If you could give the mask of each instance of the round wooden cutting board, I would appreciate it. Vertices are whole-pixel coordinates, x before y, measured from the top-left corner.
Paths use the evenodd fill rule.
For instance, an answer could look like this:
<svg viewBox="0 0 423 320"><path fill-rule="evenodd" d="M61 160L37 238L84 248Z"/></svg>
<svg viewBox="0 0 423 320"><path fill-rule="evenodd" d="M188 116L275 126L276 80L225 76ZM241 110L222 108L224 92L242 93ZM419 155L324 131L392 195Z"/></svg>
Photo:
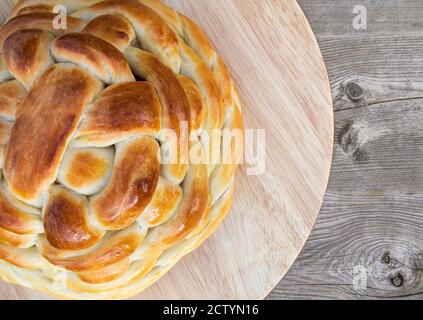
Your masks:
<svg viewBox="0 0 423 320"><path fill-rule="evenodd" d="M250 134L257 141L258 129L264 130L266 155L264 173L256 176L248 175L247 169L255 166L250 157L238 172L236 196L232 211L217 232L199 249L185 258L161 280L135 298L140 299L263 299L286 273L300 252L310 233L320 209L329 177L333 143L333 116L330 87L326 70L319 48L312 31L298 4L293 0L168 0L170 4L196 21L203 27L230 68L243 101L243 113L248 134L246 142L251 144ZM34 291L2 283L0 285L0 299L43 299L49 297ZM7 16L10 5L6 0L0 2L3 16ZM255 141L254 156L258 149Z"/></svg>

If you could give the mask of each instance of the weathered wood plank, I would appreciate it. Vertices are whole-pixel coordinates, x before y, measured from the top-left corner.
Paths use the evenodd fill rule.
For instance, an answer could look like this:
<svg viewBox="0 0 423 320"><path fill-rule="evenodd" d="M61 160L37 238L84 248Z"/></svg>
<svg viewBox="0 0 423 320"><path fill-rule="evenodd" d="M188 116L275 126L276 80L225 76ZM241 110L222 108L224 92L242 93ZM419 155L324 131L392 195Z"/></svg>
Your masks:
<svg viewBox="0 0 423 320"><path fill-rule="evenodd" d="M371 37L379 35L420 35L423 27L423 22L421 18L423 15L423 2L419 0L363 0L359 1L343 0L297 0L306 14L319 39L328 36L346 37L367 35ZM353 20L355 16L353 10L356 5L363 5L367 10L367 17L368 19L367 30L355 30L353 27Z"/></svg>
<svg viewBox="0 0 423 320"><path fill-rule="evenodd" d="M335 110L364 106L389 101L403 99L413 99L423 97L423 78L422 74L423 66L423 32L421 36L407 36L381 36L357 38L352 39L331 37L320 40L320 45L327 65L331 80Z"/></svg>
<svg viewBox="0 0 423 320"><path fill-rule="evenodd" d="M335 191L339 193L352 193L356 195L378 195L382 193L394 195L403 194L420 194L423 189L423 127L420 122L423 117L423 99L391 102L338 112L337 117L337 125L336 148L331 183L329 191ZM423 232L423 223L420 228Z"/></svg>
<svg viewBox="0 0 423 320"><path fill-rule="evenodd" d="M352 28L353 4L349 1L304 0L299 2L311 22L319 40L331 80L334 101L336 129L333 169L324 205L314 231L298 260L288 274L268 298L271 299L292 298L357 299L393 298L404 299L423 299L423 125L423 35L422 31L423 1L360 1L368 10L368 30L358 32ZM363 266L367 272L367 289L354 289L353 282L357 266Z"/></svg>
<svg viewBox="0 0 423 320"><path fill-rule="evenodd" d="M422 100L394 102L338 112L336 130L337 136L346 138L345 126L352 126L357 139L339 139L335 151L332 177L319 220L301 256L289 273L269 298L391 298L398 297L423 298L423 229L423 182L422 165L417 162L423 160L423 129L415 124L414 117L423 115L423 98ZM355 291L353 285L354 267L363 265L367 269L368 289ZM389 262L383 262L382 258L389 251ZM393 284L394 280L402 282L398 288ZM352 144L351 148L345 145Z"/></svg>

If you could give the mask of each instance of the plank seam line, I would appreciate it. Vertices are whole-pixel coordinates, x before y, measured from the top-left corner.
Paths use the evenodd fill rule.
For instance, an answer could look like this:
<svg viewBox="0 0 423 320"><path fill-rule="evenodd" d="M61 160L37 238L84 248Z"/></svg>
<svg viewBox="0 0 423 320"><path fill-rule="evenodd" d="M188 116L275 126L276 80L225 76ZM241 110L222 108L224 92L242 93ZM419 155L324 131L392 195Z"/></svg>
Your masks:
<svg viewBox="0 0 423 320"><path fill-rule="evenodd" d="M340 109L336 109L335 108L334 113L356 109L375 106L381 104L396 102L406 101L410 101L419 100L423 99L423 96L418 96L420 97L403 98L399 98L386 100L382 101L378 101L367 104L357 106Z"/></svg>

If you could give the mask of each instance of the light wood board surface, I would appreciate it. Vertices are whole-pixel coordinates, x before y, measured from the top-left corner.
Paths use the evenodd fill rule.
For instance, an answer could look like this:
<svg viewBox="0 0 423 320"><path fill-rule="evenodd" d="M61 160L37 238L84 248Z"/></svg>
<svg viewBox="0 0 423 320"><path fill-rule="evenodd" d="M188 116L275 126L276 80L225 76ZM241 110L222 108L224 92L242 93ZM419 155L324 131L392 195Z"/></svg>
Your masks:
<svg viewBox="0 0 423 320"><path fill-rule="evenodd" d="M171 0L171 4L199 23L205 30L230 68L243 101L243 112L247 129L252 129L256 138L258 128L266 131L266 168L261 176L247 176L247 168L252 167L246 164L239 170L236 197L231 213L216 233L198 250L185 258L161 280L136 298L145 299L260 299L265 297L286 273L300 252L312 229L322 203L329 176L333 143L333 117L330 88L325 66L315 38L307 21L296 1L214 0ZM47 297L34 291L0 283L0 299L41 299ZM8 8L7 0L0 3L5 15Z"/></svg>

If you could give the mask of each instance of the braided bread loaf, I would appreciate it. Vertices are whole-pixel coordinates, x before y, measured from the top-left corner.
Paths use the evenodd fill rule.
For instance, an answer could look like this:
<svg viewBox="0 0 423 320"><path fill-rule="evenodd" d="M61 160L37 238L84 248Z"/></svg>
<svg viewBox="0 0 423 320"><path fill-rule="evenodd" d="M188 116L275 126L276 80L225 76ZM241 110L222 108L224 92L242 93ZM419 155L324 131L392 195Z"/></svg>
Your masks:
<svg viewBox="0 0 423 320"><path fill-rule="evenodd" d="M214 134L222 129L243 130L239 101L227 68L213 49L205 35L192 21L157 0L19 0L15 6L11 16L0 29L0 170L2 174L0 190L0 277L7 281L40 290L56 297L70 299L120 299L135 295L159 279L185 255L199 246L218 226L229 210L232 201L235 171L242 152L242 143L223 144L220 135L214 144L203 141L203 133ZM53 23L57 15L52 10L58 4L67 8L66 29L56 29ZM176 161L163 162L163 154L175 150ZM221 158L228 148L233 161L222 163ZM186 151L204 161L185 159Z"/></svg>

